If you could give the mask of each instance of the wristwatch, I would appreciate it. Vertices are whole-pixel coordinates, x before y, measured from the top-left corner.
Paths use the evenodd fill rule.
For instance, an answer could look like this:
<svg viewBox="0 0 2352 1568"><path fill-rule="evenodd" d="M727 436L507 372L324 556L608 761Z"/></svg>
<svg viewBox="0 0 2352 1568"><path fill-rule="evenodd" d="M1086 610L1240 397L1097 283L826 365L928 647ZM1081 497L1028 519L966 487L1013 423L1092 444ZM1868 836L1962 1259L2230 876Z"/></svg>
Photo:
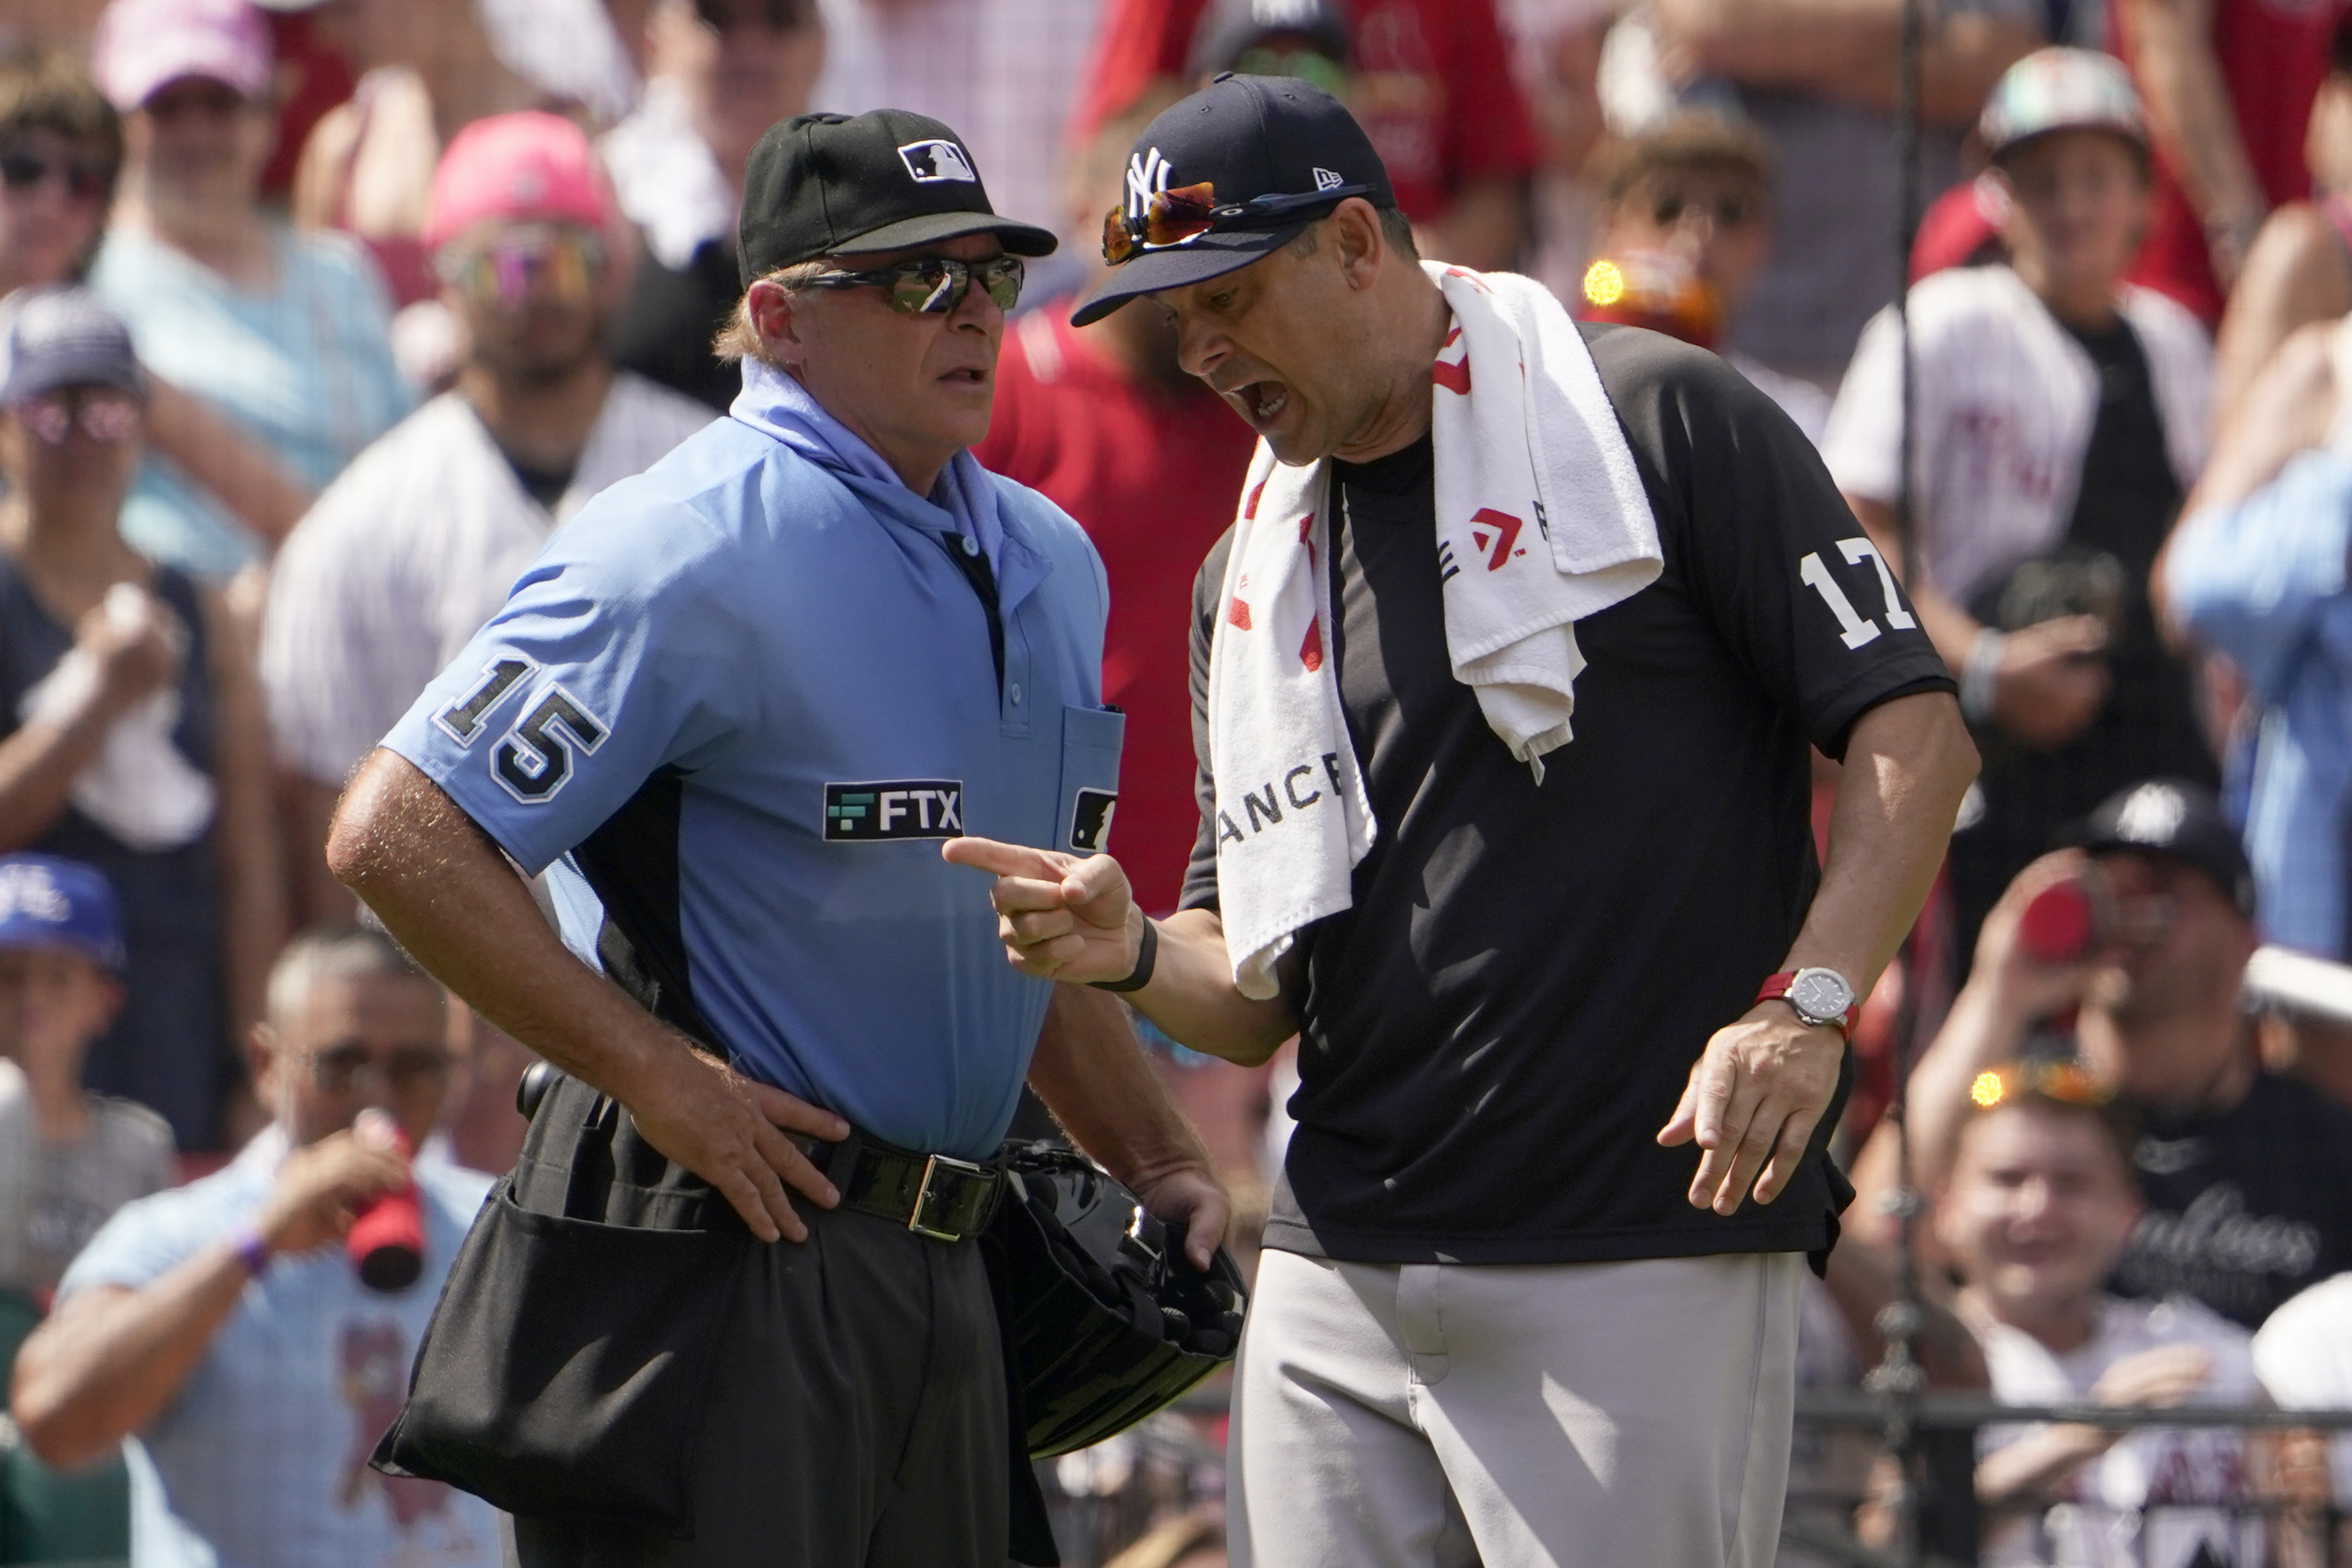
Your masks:
<svg viewBox="0 0 2352 1568"><path fill-rule="evenodd" d="M1814 1026L1835 1026L1850 1041L1860 1011L1853 986L1839 973L1827 968L1814 967L1770 975L1763 984L1756 998L1758 1002L1773 999L1786 1000L1802 1022Z"/></svg>

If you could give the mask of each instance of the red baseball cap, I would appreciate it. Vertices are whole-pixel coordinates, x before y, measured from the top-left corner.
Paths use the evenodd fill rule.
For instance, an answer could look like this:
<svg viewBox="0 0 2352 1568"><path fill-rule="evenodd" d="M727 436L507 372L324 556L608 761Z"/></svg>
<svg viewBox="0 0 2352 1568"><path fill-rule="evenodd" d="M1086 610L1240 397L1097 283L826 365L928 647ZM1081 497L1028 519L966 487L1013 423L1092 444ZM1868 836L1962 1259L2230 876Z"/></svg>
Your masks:
<svg viewBox="0 0 2352 1568"><path fill-rule="evenodd" d="M428 249L437 249L479 221L567 222L599 230L607 222L608 207L588 139L572 121L543 111L527 110L483 118L468 124L447 144L432 180L423 240Z"/></svg>

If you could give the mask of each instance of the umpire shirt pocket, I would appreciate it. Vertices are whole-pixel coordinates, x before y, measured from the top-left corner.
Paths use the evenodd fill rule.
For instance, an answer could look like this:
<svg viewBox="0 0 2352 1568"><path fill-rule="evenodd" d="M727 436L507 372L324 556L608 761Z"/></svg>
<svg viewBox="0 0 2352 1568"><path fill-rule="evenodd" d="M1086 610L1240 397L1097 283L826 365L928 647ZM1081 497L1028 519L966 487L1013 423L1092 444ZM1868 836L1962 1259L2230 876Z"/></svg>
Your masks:
<svg viewBox="0 0 2352 1568"><path fill-rule="evenodd" d="M1118 768L1126 716L1115 709L1068 705L1064 708L1060 786L1054 847L1075 854L1106 853L1118 791Z"/></svg>

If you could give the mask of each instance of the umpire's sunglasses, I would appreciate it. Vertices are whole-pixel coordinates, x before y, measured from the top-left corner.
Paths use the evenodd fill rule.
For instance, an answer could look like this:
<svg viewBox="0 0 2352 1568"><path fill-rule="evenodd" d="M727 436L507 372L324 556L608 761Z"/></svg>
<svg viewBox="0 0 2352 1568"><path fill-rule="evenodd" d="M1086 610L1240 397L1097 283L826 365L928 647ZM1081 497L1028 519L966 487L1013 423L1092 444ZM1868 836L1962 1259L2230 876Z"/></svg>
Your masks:
<svg viewBox="0 0 2352 1568"><path fill-rule="evenodd" d="M2085 1065L2074 1059L2020 1059L1980 1071L1970 1083L1969 1100L1976 1110L1988 1111L2023 1098L2045 1100L2095 1110L2108 1106L2116 1097L2113 1087L2093 1074Z"/></svg>
<svg viewBox="0 0 2352 1568"><path fill-rule="evenodd" d="M821 273L800 279L801 286L834 289L874 286L884 290L893 311L903 314L925 313L946 314L956 310L975 280L1001 310L1012 311L1019 299L1026 273L1023 258L1007 254L975 262L940 257L920 258L866 271Z"/></svg>
<svg viewBox="0 0 2352 1568"><path fill-rule="evenodd" d="M1142 250L1179 245L1215 229L1257 227L1296 217L1308 208L1334 205L1346 197L1364 195L1370 187L1359 184L1300 194L1258 195L1244 203L1218 205L1211 182L1156 193L1150 197L1140 217L1129 216L1124 205L1112 208L1106 216L1102 238L1102 258L1114 266L1125 262Z"/></svg>

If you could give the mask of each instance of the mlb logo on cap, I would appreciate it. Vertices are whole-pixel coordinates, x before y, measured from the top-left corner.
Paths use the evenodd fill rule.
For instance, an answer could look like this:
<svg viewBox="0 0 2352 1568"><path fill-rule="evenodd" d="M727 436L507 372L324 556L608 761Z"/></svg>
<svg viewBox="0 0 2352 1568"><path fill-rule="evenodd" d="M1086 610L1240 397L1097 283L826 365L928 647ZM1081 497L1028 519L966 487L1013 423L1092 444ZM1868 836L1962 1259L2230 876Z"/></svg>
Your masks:
<svg viewBox="0 0 2352 1568"><path fill-rule="evenodd" d="M962 148L951 141L934 139L908 143L897 150L912 178L920 184L948 181L977 183L977 177Z"/></svg>
<svg viewBox="0 0 2352 1568"><path fill-rule="evenodd" d="M84 863L48 856L15 854L0 857L0 949L66 950L79 952L109 969L121 970L125 961L119 913L112 889L100 871Z"/></svg>

